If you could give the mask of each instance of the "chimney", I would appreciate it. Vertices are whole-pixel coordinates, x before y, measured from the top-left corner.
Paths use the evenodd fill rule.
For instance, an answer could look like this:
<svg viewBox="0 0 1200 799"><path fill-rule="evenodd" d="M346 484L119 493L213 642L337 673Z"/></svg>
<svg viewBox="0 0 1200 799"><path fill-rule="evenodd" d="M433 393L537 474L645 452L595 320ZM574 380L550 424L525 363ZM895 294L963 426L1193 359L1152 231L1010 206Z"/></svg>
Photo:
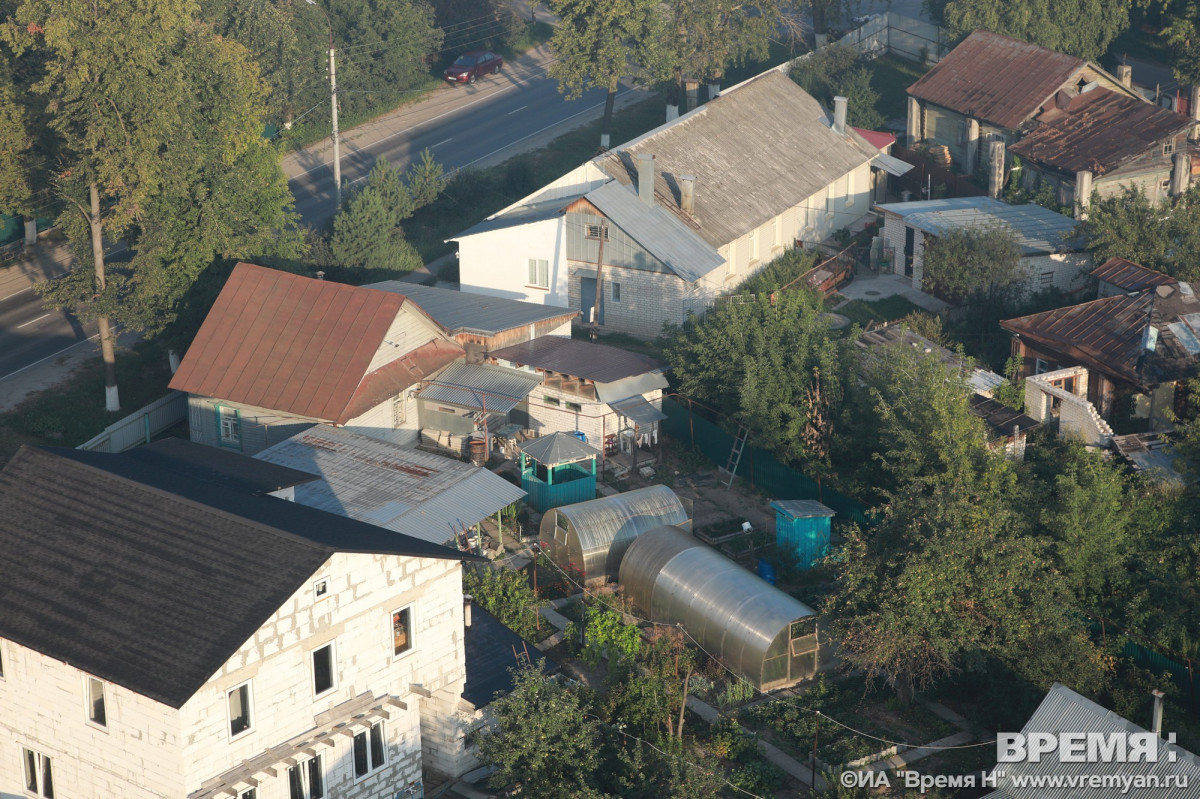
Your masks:
<svg viewBox="0 0 1200 799"><path fill-rule="evenodd" d="M473 596L468 594L463 594L464 627L472 627L472 610Z"/></svg>
<svg viewBox="0 0 1200 799"><path fill-rule="evenodd" d="M718 96L721 90L721 85L719 79L714 79L707 84L707 96L708 100L711 100Z"/></svg>
<svg viewBox="0 0 1200 799"><path fill-rule="evenodd" d="M1091 171L1084 170L1076 173L1075 195L1074 199L1075 211L1075 218L1081 221L1087 219L1087 210L1090 204L1093 176Z"/></svg>
<svg viewBox="0 0 1200 799"><path fill-rule="evenodd" d="M845 135L847 107L847 98L843 96L834 96L834 116L832 128L835 133L839 135Z"/></svg>
<svg viewBox="0 0 1200 799"><path fill-rule="evenodd" d="M680 175L680 209L689 216L695 216L694 206L696 175Z"/></svg>
<svg viewBox="0 0 1200 799"><path fill-rule="evenodd" d="M988 196L997 199L1003 187L1005 173L1006 147L1003 139L990 142L990 154L989 187Z"/></svg>
<svg viewBox="0 0 1200 799"><path fill-rule="evenodd" d="M1132 68L1128 65L1122 64L1117 66L1116 71L1116 75L1121 84L1128 88L1132 88Z"/></svg>
<svg viewBox="0 0 1200 799"><path fill-rule="evenodd" d="M318 270L315 274L316 280L324 280L326 273L322 270Z"/></svg>
<svg viewBox="0 0 1200 799"><path fill-rule="evenodd" d="M654 189L655 175L655 164L653 154L637 154L638 194L642 202L650 207L655 205Z"/></svg>
<svg viewBox="0 0 1200 799"><path fill-rule="evenodd" d="M667 103L665 107L666 112L665 115L666 122L670 122L679 117L679 104Z"/></svg>
<svg viewBox="0 0 1200 799"><path fill-rule="evenodd" d="M693 79L685 80L687 110L690 111L697 107L698 101L698 96L699 82Z"/></svg>
<svg viewBox="0 0 1200 799"><path fill-rule="evenodd" d="M1162 732L1163 706L1164 692L1155 688L1152 692L1153 698L1152 732L1157 736L1161 736Z"/></svg>

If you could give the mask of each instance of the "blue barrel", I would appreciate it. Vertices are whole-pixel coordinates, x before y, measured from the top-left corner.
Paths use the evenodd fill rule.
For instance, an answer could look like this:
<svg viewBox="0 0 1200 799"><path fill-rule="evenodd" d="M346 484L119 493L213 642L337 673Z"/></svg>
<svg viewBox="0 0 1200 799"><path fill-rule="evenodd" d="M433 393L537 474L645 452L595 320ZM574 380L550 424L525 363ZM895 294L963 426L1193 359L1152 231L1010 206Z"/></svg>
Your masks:
<svg viewBox="0 0 1200 799"><path fill-rule="evenodd" d="M776 585L776 576L774 566L769 561L760 558L757 563L757 573L760 578L772 585Z"/></svg>
<svg viewBox="0 0 1200 799"><path fill-rule="evenodd" d="M572 431L571 434L580 441L584 443L588 443L586 434L580 431Z"/></svg>

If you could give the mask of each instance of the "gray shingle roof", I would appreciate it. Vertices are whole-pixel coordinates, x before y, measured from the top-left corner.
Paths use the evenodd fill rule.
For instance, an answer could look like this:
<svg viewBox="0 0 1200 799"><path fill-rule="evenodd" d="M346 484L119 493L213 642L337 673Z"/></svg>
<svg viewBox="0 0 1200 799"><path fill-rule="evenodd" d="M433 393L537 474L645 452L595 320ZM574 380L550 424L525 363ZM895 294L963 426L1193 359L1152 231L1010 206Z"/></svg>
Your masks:
<svg viewBox="0 0 1200 799"><path fill-rule="evenodd" d="M578 315L577 311L561 307L541 304L391 280L368 285L363 287L406 295L452 334L466 333L491 336L516 328L560 318L565 322Z"/></svg>
<svg viewBox="0 0 1200 799"><path fill-rule="evenodd" d="M611 383L625 378L666 369L666 364L654 358L609 345L591 343L558 336L545 336L494 351L489 354L496 359L575 376L601 383Z"/></svg>
<svg viewBox="0 0 1200 799"><path fill-rule="evenodd" d="M1078 224L1076 220L1034 204L1014 206L988 197L968 197L903 203L884 204L877 206L879 210L902 218L906 224L936 236L952 230L969 230L998 225L1010 229L1017 237L1020 250L1023 255L1045 254L1081 251L1082 245L1075 233Z"/></svg>
<svg viewBox="0 0 1200 799"><path fill-rule="evenodd" d="M571 463L600 455L600 450L567 433L559 431L521 443L519 448L537 462L549 467L567 463Z"/></svg>
<svg viewBox="0 0 1200 799"><path fill-rule="evenodd" d="M24 446L0 473L0 610L0 636L167 705L179 708L337 550L460 560L459 552L263 494L245 476L245 457L185 442L113 454ZM291 471L261 464L264 472L284 476ZM232 464L228 473L218 462Z"/></svg>
<svg viewBox="0 0 1200 799"><path fill-rule="evenodd" d="M567 204L581 195L571 197L537 201L515 207L501 214L497 214L446 240L451 241L482 233L548 220L562 213Z"/></svg>

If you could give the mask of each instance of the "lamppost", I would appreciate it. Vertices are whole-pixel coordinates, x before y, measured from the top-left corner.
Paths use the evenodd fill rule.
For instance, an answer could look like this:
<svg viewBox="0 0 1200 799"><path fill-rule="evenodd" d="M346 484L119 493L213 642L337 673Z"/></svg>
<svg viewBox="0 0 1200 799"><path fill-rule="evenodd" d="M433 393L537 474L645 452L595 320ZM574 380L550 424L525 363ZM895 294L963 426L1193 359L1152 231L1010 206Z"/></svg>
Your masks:
<svg viewBox="0 0 1200 799"><path fill-rule="evenodd" d="M342 199L339 132L334 40L332 34L332 26L327 11L314 0L305 0L308 4L318 7L326 17L327 25L329 32L329 72L331 92L331 108L334 180L335 184L336 208L340 210Z"/></svg>

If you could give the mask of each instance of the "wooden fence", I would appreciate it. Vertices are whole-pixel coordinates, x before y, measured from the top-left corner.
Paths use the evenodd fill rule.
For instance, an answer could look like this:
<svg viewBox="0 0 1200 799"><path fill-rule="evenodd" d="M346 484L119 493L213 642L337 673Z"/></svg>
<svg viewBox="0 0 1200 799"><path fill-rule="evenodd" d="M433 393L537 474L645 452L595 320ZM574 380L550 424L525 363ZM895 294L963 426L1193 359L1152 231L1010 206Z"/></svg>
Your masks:
<svg viewBox="0 0 1200 799"><path fill-rule="evenodd" d="M166 396L149 404L132 414L107 427L103 432L76 448L83 450L116 453L150 442L153 436L187 418L187 393L172 391Z"/></svg>

